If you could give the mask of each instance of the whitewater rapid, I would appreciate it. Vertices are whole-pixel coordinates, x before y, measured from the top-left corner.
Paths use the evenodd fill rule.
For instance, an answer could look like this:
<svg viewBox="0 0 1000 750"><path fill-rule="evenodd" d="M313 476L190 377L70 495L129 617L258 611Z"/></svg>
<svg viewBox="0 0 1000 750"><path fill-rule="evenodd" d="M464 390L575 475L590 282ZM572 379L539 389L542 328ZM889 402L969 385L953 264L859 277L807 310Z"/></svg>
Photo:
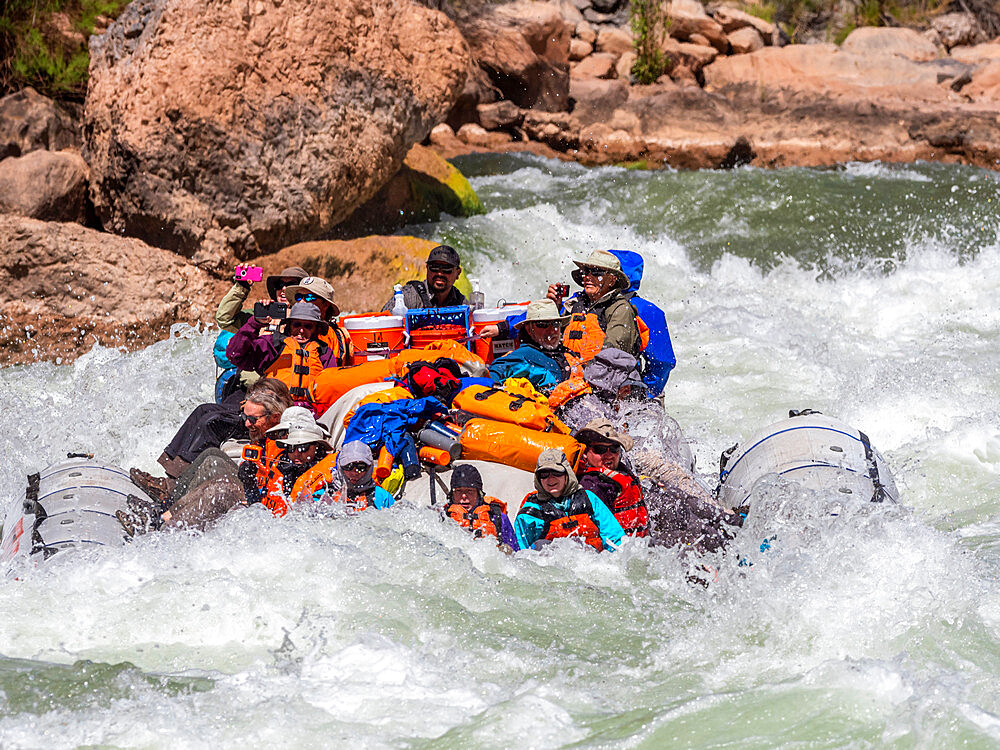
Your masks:
<svg viewBox="0 0 1000 750"><path fill-rule="evenodd" d="M734 747L995 746L1000 740L1000 501L1000 440L999 185L993 172L940 165L853 165L845 169L677 173L595 169L525 157L482 156L461 160L489 213L406 230L455 245L491 301L528 299L569 274L572 259L597 248L633 249L647 258L643 293L666 310L678 361L664 400L690 441L703 477L715 486L720 452L793 409L815 408L866 432L893 469L903 506L849 508L835 519L823 511L829 499L776 482L727 555L699 559L629 541L614 555L569 547L508 557L427 510L404 507L349 519L297 513L279 521L258 508L232 515L206 534L152 534L125 548L55 556L45 567L0 583L0 747L209 747L271 744L278 747ZM212 396L211 332L179 327L169 340L132 354L98 347L71 365L38 364L0 370L0 502L20 502L26 475L71 451L90 450L111 463L149 468L189 409ZM688 582L691 573L712 581L705 587Z"/></svg>

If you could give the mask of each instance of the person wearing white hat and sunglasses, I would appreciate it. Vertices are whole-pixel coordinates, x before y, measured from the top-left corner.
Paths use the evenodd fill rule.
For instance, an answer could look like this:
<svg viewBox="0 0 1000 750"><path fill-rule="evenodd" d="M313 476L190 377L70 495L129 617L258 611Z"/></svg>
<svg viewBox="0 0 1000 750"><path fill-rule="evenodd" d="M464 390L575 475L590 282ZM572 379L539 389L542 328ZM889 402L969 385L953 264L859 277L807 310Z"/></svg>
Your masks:
<svg viewBox="0 0 1000 750"><path fill-rule="evenodd" d="M490 373L495 382L502 384L508 377L524 377L542 392L547 392L570 376L570 367L562 341L563 327L570 317L560 315L556 304L547 298L529 303L525 319L513 326L519 331L520 341L519 347L496 359L490 366Z"/></svg>
<svg viewBox="0 0 1000 750"><path fill-rule="evenodd" d="M316 423L311 413L300 407L291 407L283 413L281 422L267 432L269 436L273 436L280 452L260 478L260 492L259 501L279 517L285 515L290 505L305 500L318 500L334 487L337 469L335 456L323 426Z"/></svg>

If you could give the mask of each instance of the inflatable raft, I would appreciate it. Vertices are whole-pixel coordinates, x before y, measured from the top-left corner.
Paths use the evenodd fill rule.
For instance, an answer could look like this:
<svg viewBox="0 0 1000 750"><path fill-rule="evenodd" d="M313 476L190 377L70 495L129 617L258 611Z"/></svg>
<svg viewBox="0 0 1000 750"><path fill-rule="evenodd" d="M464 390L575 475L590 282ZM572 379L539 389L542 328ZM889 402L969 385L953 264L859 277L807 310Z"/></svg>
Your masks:
<svg viewBox="0 0 1000 750"><path fill-rule="evenodd" d="M790 479L810 490L835 491L863 502L898 502L898 494L892 475L883 457L873 446L865 434L837 419L809 410L790 413L788 419L769 425L724 453L720 462L720 483L717 499L728 509L743 511L752 506L754 495L765 478L776 475Z"/></svg>
<svg viewBox="0 0 1000 750"><path fill-rule="evenodd" d="M6 514L0 539L0 562L8 572L18 561L41 562L62 550L125 544L126 535L114 513L126 509L127 495L133 495L151 502L147 495L130 481L128 473L121 468L95 461L91 455L70 454L66 460L50 465L37 474L29 476L24 501L13 504Z"/></svg>

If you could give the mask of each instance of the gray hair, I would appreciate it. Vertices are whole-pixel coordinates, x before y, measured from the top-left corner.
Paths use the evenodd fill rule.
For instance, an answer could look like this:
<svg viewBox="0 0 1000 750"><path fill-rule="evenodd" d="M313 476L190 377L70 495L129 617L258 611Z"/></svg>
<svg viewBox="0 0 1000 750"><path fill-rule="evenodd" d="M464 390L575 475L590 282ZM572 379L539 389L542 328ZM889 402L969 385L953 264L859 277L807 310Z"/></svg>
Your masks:
<svg viewBox="0 0 1000 750"><path fill-rule="evenodd" d="M261 378L248 387L245 401L251 401L263 407L268 415L280 414L287 408L293 405L293 400L288 386L280 380L275 378Z"/></svg>

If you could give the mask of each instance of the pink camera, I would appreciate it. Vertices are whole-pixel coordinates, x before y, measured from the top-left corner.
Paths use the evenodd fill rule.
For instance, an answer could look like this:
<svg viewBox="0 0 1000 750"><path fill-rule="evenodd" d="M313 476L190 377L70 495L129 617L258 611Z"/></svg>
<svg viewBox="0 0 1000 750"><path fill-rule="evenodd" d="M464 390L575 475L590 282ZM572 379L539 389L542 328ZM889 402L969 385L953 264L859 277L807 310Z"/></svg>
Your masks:
<svg viewBox="0 0 1000 750"><path fill-rule="evenodd" d="M243 265L239 265L235 269L234 278L236 281L255 282L260 282L263 278L263 267Z"/></svg>

